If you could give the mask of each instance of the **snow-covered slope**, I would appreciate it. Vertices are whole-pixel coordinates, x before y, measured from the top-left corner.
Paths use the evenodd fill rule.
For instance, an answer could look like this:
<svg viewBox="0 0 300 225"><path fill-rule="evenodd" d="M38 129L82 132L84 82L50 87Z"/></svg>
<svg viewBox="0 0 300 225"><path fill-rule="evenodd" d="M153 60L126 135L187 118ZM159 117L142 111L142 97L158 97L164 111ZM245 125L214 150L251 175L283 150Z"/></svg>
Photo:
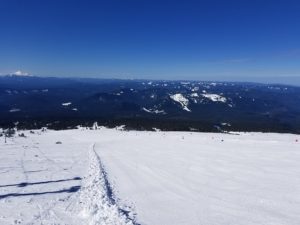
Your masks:
<svg viewBox="0 0 300 225"><path fill-rule="evenodd" d="M252 224L281 224L295 225L300 223L300 167L299 136L295 135L247 133L237 135L206 133L174 132L130 132L103 128L99 130L79 130L35 132L36 133L24 132L27 138L17 137L0 144L0 224L107 224L161 224L165 225L188 224L218 225L233 224L245 225Z"/></svg>
<svg viewBox="0 0 300 225"><path fill-rule="evenodd" d="M177 102L181 105L183 110L190 112L191 111L188 107L189 103L189 100L182 95L183 94L178 93L177 94L171 95L170 94L170 98L176 102Z"/></svg>
<svg viewBox="0 0 300 225"><path fill-rule="evenodd" d="M220 95L216 94L209 94L205 93L207 94L201 94L202 96L214 102L221 102L225 103L227 100L226 98Z"/></svg>

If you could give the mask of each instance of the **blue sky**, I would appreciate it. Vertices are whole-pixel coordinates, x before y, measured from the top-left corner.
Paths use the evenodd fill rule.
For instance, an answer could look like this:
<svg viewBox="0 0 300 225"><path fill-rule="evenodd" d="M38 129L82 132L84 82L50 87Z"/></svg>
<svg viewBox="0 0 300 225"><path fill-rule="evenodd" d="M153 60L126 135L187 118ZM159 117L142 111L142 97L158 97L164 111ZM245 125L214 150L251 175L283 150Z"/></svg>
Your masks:
<svg viewBox="0 0 300 225"><path fill-rule="evenodd" d="M0 7L0 73L4 74L20 70L36 75L45 76L71 76L109 78L172 79L222 80L258 81L269 82L276 80L283 81L300 79L300 1L258 0L210 0L204 1L126 0L86 1L66 0L1 0Z"/></svg>

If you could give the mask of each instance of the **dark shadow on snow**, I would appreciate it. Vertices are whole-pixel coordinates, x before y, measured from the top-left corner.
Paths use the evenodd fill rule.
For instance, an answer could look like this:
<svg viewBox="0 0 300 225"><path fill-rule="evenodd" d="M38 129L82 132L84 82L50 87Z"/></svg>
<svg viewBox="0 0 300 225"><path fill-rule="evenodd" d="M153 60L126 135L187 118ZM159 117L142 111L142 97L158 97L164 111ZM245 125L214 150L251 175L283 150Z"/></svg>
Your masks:
<svg viewBox="0 0 300 225"><path fill-rule="evenodd" d="M67 189L64 189L56 191L41 192L25 193L11 193L3 195L0 195L0 199L2 199L10 197L17 197L28 196L32 196L48 194L66 193L70 193L77 192L80 188L80 186L73 186Z"/></svg>
<svg viewBox="0 0 300 225"><path fill-rule="evenodd" d="M0 184L0 188L3 187L17 186L18 187L24 187L32 185L46 184L51 183L55 183L68 181L77 180L81 180L81 177L73 177L75 178L68 179L64 179L49 181L33 182L22 182L17 184L1 185Z"/></svg>

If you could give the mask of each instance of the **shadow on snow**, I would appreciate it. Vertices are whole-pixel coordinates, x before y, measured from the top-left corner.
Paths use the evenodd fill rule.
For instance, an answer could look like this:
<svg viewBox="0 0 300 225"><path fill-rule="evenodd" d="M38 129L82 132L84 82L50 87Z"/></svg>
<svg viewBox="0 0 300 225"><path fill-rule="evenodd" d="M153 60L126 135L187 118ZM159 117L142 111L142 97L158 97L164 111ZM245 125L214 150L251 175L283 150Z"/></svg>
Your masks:
<svg viewBox="0 0 300 225"><path fill-rule="evenodd" d="M11 193L3 195L0 195L0 199L3 199L9 197L16 197L29 196L40 195L49 194L66 193L70 193L77 192L80 188L80 186L73 186L67 189L64 189L56 191L40 192L24 193Z"/></svg>
<svg viewBox="0 0 300 225"><path fill-rule="evenodd" d="M10 186L24 187L32 185L46 184L51 183L55 183L68 181L77 180L81 180L81 178L79 177L73 177L75 178L68 179L64 179L49 181L33 182L22 182L17 184L1 185L0 184L0 188L3 187L12 187Z"/></svg>

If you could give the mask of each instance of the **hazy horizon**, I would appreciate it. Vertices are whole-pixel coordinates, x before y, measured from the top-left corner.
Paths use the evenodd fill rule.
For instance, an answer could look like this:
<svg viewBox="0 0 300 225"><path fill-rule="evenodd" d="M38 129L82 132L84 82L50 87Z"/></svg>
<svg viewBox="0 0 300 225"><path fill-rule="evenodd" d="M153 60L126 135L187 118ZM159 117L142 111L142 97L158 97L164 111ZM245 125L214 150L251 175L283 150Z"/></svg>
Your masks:
<svg viewBox="0 0 300 225"><path fill-rule="evenodd" d="M0 76L12 76L10 75L24 77L28 76L29 77L50 78L54 78L77 79L97 79L110 80L108 79L117 80L135 80L158 81L188 81L211 82L226 82L249 83L253 83L270 84L287 85L296 86L300 86L300 77L272 77L272 79L269 78L271 77L259 77L261 78L253 77L242 77L245 79L241 79L238 77L224 77L223 79L211 78L205 77L197 79L191 78L182 79L178 78L171 78L167 79L150 77L149 78L145 77L144 78L136 77L137 78L131 77L132 78L126 77L120 77L98 76L97 75L91 76L87 76L83 75L79 76L45 76L33 74L28 74L30 73L22 74L9 73L5 74L0 74Z"/></svg>

